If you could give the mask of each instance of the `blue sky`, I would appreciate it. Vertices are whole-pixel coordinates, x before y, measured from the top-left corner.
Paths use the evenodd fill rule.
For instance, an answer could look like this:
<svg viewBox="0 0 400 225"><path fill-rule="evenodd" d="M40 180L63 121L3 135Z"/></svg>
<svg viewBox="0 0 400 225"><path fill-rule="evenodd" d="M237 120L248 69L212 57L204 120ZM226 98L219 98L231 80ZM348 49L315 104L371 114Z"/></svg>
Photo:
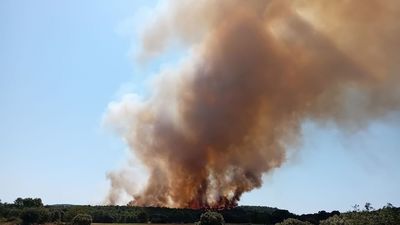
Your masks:
<svg viewBox="0 0 400 225"><path fill-rule="evenodd" d="M126 146L114 135L102 129L101 120L109 102L116 99L124 92L133 91L144 94L148 91L147 80L163 67L179 59L180 51L169 51L155 60L145 65L135 63L133 55L139 45L135 32L157 2L141 0L96 1L4 0L0 2L0 106L0 200L10 202L19 197L41 197L45 203L99 204L106 194L109 185L104 174L123 165L126 155ZM350 209L351 205L371 202L373 206L380 207L388 202L400 206L400 163L400 124L396 116L383 121L375 121L366 129L356 133L343 133L332 125L320 126L310 121L303 123L303 144L297 149L293 149L290 159L285 165L264 177L263 187L243 196L241 204L274 206L288 209L297 213L339 209L343 211Z"/></svg>

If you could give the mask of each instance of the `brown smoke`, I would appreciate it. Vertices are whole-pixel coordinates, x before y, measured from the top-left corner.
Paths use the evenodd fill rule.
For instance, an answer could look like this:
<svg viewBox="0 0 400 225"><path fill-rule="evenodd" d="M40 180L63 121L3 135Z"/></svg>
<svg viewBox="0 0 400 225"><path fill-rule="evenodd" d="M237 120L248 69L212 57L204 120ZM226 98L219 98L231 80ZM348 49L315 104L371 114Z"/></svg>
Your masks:
<svg viewBox="0 0 400 225"><path fill-rule="evenodd" d="M126 97L121 102L111 104L105 122L112 124L127 142L134 155L143 163L150 176L144 188L132 194L133 205L179 207L228 207L236 205L242 194L262 185L262 175L281 165L285 160L285 152L288 146L295 144L300 137L300 125L306 119L319 122L332 121L345 130L363 127L372 120L381 118L391 111L398 110L400 105L399 77L400 41L400 0L340 0L330 1L308 0L263 0L242 1L237 0L171 1L167 4L168 10L160 11L160 15L144 32L142 58L148 58L162 52L169 44L178 41L191 48L191 55L175 70L162 72L155 81L153 93L149 99L141 100L137 97ZM116 172L112 177L112 189L108 198L109 203L116 203L116 195L121 189L129 193L133 192Z"/></svg>

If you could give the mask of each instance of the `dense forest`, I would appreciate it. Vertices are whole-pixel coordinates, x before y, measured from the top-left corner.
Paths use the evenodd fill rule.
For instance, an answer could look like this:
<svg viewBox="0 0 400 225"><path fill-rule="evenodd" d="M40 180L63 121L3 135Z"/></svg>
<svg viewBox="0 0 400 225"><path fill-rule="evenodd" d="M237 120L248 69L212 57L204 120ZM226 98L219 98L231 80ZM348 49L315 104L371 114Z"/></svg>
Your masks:
<svg viewBox="0 0 400 225"><path fill-rule="evenodd" d="M70 224L77 215L85 215L90 216L93 223L192 223L197 222L202 214L210 210L206 209L181 209L150 207L112 206L69 205L43 205L41 198L18 198L12 203L0 203L0 223L15 224L42 224L47 223ZM340 225L355 224L369 224L396 225L400 224L400 209L390 204L380 209L373 209L369 203L366 203L364 209L360 209L358 205L354 206L353 210L345 213L341 213L337 211L328 212L322 211L312 214L295 215L286 210L275 208L259 206L241 206L229 209L214 210L223 216L225 223L260 224L323 224L327 225L334 224Z"/></svg>

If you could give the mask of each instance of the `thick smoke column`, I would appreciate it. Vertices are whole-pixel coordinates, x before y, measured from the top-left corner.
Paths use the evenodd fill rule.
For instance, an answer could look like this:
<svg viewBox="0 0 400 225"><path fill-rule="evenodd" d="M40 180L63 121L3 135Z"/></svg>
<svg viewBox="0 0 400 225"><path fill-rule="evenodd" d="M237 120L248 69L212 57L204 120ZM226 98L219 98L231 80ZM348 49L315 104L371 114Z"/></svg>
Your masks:
<svg viewBox="0 0 400 225"><path fill-rule="evenodd" d="M121 191L131 194L133 205L179 207L230 207L236 205L242 194L262 185L262 175L281 165L285 160L285 152L288 145L295 145L300 138L300 127L303 120L308 119L319 122L332 121L344 129L360 128L372 120L380 118L400 106L399 76L400 42L400 0L358 0L312 1L308 0L210 1L171 1L154 21L144 31L142 59L147 59L161 52L172 43L178 41L191 48L191 55L175 70L162 72L156 79L152 96L142 101L139 97L125 97L122 101L110 104L105 122L114 126L149 173L147 184L141 189L133 190L130 182L125 181L126 174L111 173L112 188L107 202L115 204Z"/></svg>

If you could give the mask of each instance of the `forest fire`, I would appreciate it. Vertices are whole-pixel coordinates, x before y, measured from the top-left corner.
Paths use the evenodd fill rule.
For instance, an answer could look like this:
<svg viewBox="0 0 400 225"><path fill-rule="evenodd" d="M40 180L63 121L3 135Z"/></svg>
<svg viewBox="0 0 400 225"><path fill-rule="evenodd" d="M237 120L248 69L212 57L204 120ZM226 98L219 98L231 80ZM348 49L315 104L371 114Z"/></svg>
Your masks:
<svg viewBox="0 0 400 225"><path fill-rule="evenodd" d="M152 94L147 100L130 94L121 100L110 104L105 121L123 137L135 157L142 163L149 175L145 187L133 189L125 174L117 172L109 174L112 186L106 202L116 204L124 193L132 197L131 205L185 208L228 208L236 206L242 194L262 186L262 175L281 166L285 160L288 146L296 146L301 138L301 125L304 120L319 122L333 121L340 129L356 129L400 107L399 76L392 71L398 71L400 54L400 14L393 9L400 9L400 1L395 0L313 1L305 0L217 1L206 0L202 1L170 1L167 7L144 31L142 58L147 59L165 50L169 43L178 40L190 49L190 53L178 68L161 72L155 80Z"/></svg>

